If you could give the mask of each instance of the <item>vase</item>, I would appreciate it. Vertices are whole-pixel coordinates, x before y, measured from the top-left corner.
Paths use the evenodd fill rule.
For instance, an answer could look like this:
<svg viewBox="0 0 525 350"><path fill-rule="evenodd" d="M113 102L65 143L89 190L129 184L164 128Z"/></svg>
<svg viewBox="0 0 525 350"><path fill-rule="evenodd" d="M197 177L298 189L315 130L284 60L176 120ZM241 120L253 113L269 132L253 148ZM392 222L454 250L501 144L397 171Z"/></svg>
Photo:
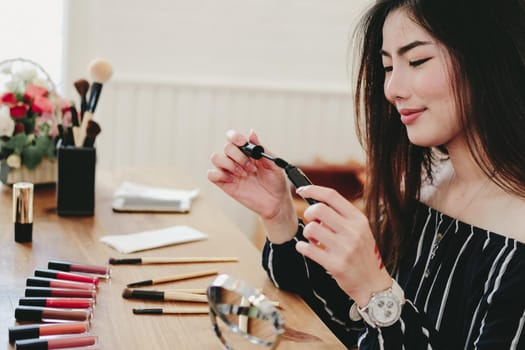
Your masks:
<svg viewBox="0 0 525 350"><path fill-rule="evenodd" d="M0 181L5 185L11 185L18 182L30 182L36 185L43 184L49 184L56 183L57 179L57 161L54 159L44 158L40 164L35 169L29 169L22 165L20 168L10 168L4 159L0 164Z"/></svg>

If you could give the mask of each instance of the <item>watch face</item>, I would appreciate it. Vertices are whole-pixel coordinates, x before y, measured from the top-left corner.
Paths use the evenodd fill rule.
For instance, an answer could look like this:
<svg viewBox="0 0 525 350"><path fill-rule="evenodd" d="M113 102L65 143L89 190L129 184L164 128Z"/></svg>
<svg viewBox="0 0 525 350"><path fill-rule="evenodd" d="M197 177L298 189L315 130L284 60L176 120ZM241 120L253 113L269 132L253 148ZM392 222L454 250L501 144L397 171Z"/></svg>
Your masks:
<svg viewBox="0 0 525 350"><path fill-rule="evenodd" d="M375 295L370 302L368 306L368 312L372 321L376 324L381 327L385 326L389 326L396 322L399 318L401 313L401 307L400 303L395 296L390 293L387 293L382 295Z"/></svg>

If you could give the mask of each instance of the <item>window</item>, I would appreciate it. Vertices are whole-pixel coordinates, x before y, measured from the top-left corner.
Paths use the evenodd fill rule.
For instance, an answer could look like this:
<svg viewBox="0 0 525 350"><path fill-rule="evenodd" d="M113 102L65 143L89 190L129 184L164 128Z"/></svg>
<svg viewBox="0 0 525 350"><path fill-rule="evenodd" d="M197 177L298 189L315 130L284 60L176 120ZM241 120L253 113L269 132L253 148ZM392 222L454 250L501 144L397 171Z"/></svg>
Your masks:
<svg viewBox="0 0 525 350"><path fill-rule="evenodd" d="M0 61L4 59L22 57L36 62L42 66L49 74L59 89L63 78L64 17L64 0L18 0L16 1L4 1L1 6L0 21L0 46Z"/></svg>

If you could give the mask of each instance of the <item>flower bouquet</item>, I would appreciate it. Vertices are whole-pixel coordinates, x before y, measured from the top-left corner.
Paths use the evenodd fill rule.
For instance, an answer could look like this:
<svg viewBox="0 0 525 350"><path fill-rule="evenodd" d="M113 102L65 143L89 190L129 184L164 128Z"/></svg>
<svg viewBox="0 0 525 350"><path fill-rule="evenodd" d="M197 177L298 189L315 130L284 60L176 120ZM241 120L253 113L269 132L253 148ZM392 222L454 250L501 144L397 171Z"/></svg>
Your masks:
<svg viewBox="0 0 525 350"><path fill-rule="evenodd" d="M64 113L70 109L68 103L59 96L53 83L46 71L38 64L26 59L17 58L0 62L0 180L5 184L21 181L28 181L36 183L47 183L56 182L56 166L55 162L58 127ZM46 169L44 174L38 169Z"/></svg>

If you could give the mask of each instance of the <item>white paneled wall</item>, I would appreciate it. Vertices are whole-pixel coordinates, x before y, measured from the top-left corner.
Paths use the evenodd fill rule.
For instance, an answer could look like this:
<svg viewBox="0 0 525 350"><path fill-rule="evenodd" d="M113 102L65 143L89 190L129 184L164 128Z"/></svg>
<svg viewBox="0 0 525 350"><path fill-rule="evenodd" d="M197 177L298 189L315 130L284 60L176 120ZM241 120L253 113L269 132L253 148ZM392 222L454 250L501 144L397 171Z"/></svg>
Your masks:
<svg viewBox="0 0 525 350"><path fill-rule="evenodd" d="M109 168L133 165L145 166L159 164L173 165L191 175L203 193L214 198L239 225L248 236L253 232L256 222L252 214L235 203L209 183L206 177L206 171L210 166L209 157L213 151L221 151L225 141L225 131L233 128L247 133L251 128L257 132L264 146L288 161L297 164L310 164L317 158L333 163L345 162L350 159L362 159L362 151L355 138L351 95L349 91L308 90L290 87L244 86L228 83L153 82L145 80L123 79L110 82L104 86L102 96L95 117L102 126L102 133L97 140L99 166Z"/></svg>

